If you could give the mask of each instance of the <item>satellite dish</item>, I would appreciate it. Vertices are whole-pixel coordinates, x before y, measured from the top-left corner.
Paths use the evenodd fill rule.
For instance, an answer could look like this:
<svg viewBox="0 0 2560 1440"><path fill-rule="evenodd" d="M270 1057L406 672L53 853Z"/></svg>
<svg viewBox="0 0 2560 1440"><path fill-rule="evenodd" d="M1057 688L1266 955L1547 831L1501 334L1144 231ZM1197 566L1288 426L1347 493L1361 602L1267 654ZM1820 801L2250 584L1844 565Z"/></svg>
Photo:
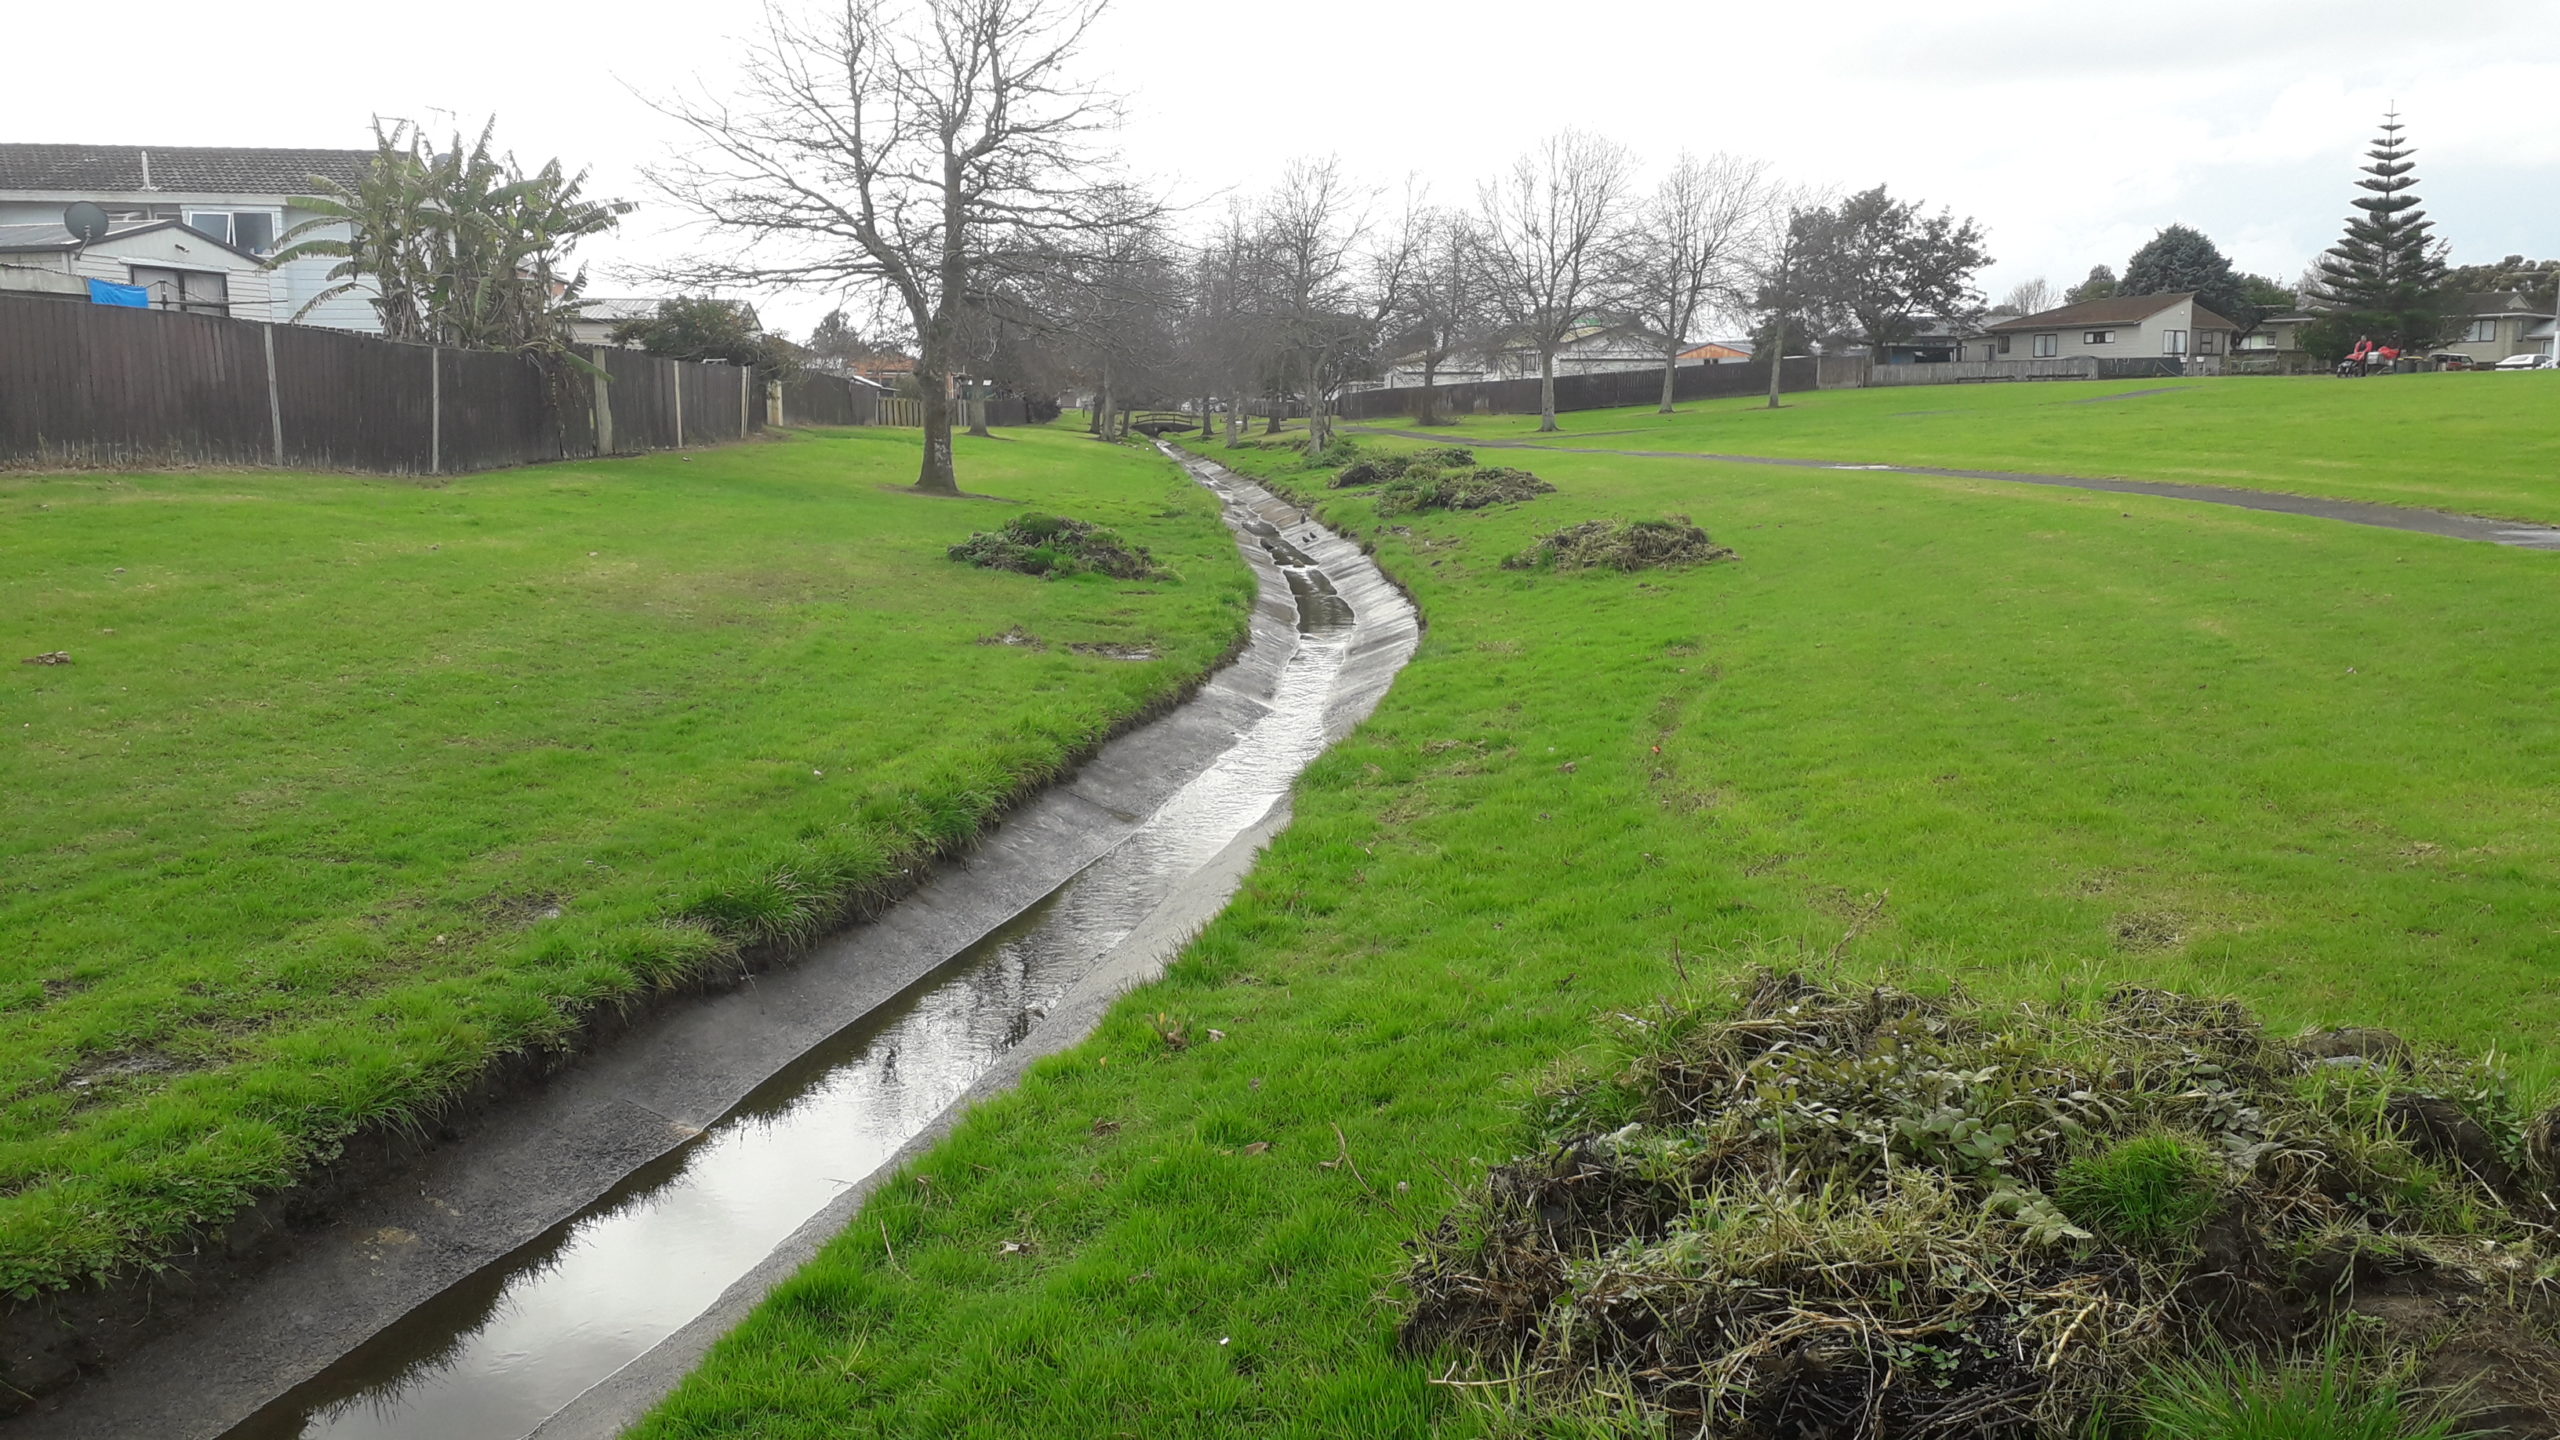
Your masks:
<svg viewBox="0 0 2560 1440"><path fill-rule="evenodd" d="M83 245L94 243L106 235L109 223L108 215L100 205L85 201L72 203L63 213L63 226Z"/></svg>

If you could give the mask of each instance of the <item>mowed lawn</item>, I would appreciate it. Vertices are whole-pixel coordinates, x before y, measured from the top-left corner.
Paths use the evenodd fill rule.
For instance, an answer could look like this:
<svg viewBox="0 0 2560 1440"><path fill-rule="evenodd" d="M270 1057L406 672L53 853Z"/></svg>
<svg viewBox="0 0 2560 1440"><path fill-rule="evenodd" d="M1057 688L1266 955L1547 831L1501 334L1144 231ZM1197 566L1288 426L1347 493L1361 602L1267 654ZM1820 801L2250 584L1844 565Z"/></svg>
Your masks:
<svg viewBox="0 0 2560 1440"><path fill-rule="evenodd" d="M271 473L0 475L0 808L0 1291L22 1293L146 1260L303 1170L356 1126L425 1112L505 1051L563 1040L587 1012L733 963L742 947L799 931L934 848L966 839L1003 802L1132 715L1173 696L1241 636L1254 589L1209 496L1157 455L1054 429L959 442L967 487L1017 503L914 497L917 432L811 434L710 452L540 467L430 483ZM946 559L945 547L1025 505L1096 519L1150 547L1178 578L1140 584L979 573ZM1143 663L1075 653L1078 641L1156 647ZM978 643L1018 627L1046 647ZM70 665L15 663L57 650Z"/></svg>
<svg viewBox="0 0 2560 1440"><path fill-rule="evenodd" d="M2046 998L2131 981L2238 995L2282 1027L2354 1021L2509 1057L2530 1089L2560 1060L2560 651L2546 637L2559 556L2188 503L1961 481L1570 455L1521 456L1561 492L1495 511L1374 521L1371 503L1272 450L1209 451L1314 495L1326 515L1369 533L1430 620L1423 648L1370 722L1301 781L1295 816L1234 903L1160 983L1130 996L1096 1036L971 1117L725 1342L639 1433L652 1440L863 1435L1312 1436L1474 1434L1487 1423L1437 1357L1400 1355L1394 1339L1402 1248L1522 1141L1522 1102L1536 1079L1594 1043L1610 1015L1762 960ZM1740 559L1680 573L1521 574L1498 565L1535 535L1579 520L1691 514ZM2432 461L2489 448L2451 421L2420 437Z"/></svg>
<svg viewBox="0 0 2560 1440"><path fill-rule="evenodd" d="M1648 407L1562 414L1563 435L1538 435L1536 415L1470 417L1443 434L1557 444L2038 472L2221 485L2430 507L2491 516L2560 522L2560 372L2392 375L2349 381L2328 377L2249 377L1919 386L1790 394L1777 412L1751 398L1685 402L1667 417Z"/></svg>

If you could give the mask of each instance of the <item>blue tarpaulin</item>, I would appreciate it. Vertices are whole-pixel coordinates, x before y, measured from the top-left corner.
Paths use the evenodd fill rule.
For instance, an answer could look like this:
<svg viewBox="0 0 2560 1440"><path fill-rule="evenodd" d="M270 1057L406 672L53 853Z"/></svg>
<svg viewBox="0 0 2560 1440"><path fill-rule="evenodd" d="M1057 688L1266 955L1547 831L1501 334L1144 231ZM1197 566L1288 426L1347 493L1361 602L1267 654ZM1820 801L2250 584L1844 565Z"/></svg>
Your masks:
<svg viewBox="0 0 2560 1440"><path fill-rule="evenodd" d="M148 308L150 304L149 291L143 286L120 284L90 277L86 282L91 300L95 304L141 308Z"/></svg>

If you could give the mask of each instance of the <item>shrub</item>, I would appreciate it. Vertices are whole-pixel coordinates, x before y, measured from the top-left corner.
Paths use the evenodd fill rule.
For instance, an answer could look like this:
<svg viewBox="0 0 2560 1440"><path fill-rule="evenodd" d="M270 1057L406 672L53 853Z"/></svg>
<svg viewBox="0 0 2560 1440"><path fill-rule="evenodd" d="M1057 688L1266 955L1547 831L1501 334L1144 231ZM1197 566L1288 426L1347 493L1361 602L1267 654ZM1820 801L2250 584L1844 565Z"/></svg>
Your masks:
<svg viewBox="0 0 2560 1440"><path fill-rule="evenodd" d="M1717 543L1683 514L1662 519L1625 522L1592 521L1551 532L1501 563L1508 569L1552 568L1558 570L1605 568L1629 571L1704 563L1733 557L1734 551Z"/></svg>
<svg viewBox="0 0 2560 1440"><path fill-rule="evenodd" d="M2127 1137L2103 1150L2069 1161L2058 1174L2054 1198L2073 1222L2121 1243L2150 1248L2189 1243L2216 1206L2220 1166L2193 1140L2168 1132Z"/></svg>
<svg viewBox="0 0 2560 1440"><path fill-rule="evenodd" d="M1411 455L1412 462L1429 465L1441 469L1466 469L1476 467L1475 453L1467 447L1436 445L1423 447Z"/></svg>
<svg viewBox="0 0 2560 1440"><path fill-rule="evenodd" d="M1089 522L1048 515L1028 514L1012 518L998 532L979 532L948 549L949 558L978 567L1053 578L1094 572L1118 579L1160 578L1164 574L1144 547L1128 545L1115 532Z"/></svg>

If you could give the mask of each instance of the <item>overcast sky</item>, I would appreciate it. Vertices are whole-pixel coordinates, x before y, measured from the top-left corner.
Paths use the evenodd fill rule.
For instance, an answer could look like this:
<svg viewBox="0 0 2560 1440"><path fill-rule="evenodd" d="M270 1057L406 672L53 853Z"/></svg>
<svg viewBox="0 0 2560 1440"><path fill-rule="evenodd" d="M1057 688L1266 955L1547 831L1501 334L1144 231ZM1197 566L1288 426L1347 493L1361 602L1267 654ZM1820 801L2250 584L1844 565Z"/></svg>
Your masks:
<svg viewBox="0 0 2560 1440"><path fill-rule="evenodd" d="M1185 197L1256 188L1290 155L1332 153L1384 188L1416 172L1453 203L1537 136L1571 123L1615 136L1656 166L1683 148L1764 156L1789 178L1848 190L1876 183L1981 220L1997 262L1983 279L1990 294L2037 274L2064 285L2177 220L2202 228L2242 267L2290 279L2338 234L2358 158L2384 106L2397 101L2419 153L2421 194L2460 263L2560 251L2560 0L1753 0L1611 0L1582 4L1496 0L1295 0L1287 5L1118 0L1095 47L1094 68L1129 97L1128 162ZM130 44L108 44L97 16L74 6L12 6L13 73L0 91L0 140L361 147L373 113L437 121L497 114L501 139L523 157L592 165L598 192L649 198L638 169L678 138L635 94L725 82L757 6L640 0L438 0L432 5L287 10L256 24L213 24L164 0L140 0L115 12ZM647 206L595 254L598 293L627 293L612 263L682 248L666 206ZM826 308L823 297L770 297L765 315L800 330Z"/></svg>

